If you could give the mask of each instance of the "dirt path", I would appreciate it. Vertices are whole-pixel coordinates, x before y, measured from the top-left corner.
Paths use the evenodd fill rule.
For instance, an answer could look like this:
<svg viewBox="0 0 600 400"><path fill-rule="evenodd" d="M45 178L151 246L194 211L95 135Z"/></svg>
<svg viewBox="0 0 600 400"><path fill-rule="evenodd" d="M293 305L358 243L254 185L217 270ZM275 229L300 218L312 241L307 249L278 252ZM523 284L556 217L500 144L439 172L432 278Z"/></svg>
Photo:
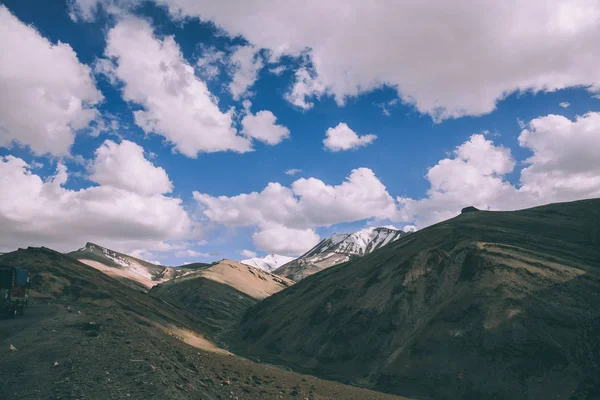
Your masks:
<svg viewBox="0 0 600 400"><path fill-rule="evenodd" d="M56 307L46 304L38 304L28 307L25 312L25 315L19 316L13 319L4 317L0 318L0 342L4 343L9 342L11 337L21 331L31 326L39 323L56 314Z"/></svg>

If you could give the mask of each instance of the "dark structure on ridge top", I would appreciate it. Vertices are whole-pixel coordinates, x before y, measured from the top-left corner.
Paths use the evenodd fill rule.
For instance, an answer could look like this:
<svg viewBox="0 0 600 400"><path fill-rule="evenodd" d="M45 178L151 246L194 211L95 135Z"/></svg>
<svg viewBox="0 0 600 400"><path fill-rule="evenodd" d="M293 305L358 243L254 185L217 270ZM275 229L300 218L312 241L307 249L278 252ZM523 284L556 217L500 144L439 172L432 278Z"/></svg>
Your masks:
<svg viewBox="0 0 600 400"><path fill-rule="evenodd" d="M461 214L469 213L473 212L477 212L480 211L480 210L473 206L470 206L466 207L461 210Z"/></svg>

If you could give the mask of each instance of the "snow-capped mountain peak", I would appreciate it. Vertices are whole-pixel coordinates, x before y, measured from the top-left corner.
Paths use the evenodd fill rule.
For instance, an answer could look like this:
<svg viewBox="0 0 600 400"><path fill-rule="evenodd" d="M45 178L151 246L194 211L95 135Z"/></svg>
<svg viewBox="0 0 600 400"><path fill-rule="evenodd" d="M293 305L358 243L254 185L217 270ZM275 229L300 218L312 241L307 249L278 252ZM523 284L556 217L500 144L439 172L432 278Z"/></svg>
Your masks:
<svg viewBox="0 0 600 400"><path fill-rule="evenodd" d="M378 227L376 228L366 228L356 232L347 234L334 234L328 238L323 240L312 249L301 257L309 257L318 254L328 252L342 253L362 256L368 253L400 238L406 232L385 227Z"/></svg>
<svg viewBox="0 0 600 400"><path fill-rule="evenodd" d="M241 263L269 272L271 272L294 259L294 257L289 257L276 254L269 254L263 257L256 257L240 261Z"/></svg>
<svg viewBox="0 0 600 400"><path fill-rule="evenodd" d="M299 258L277 269L274 273L298 281L309 275L332 266L347 262L356 257L361 257L394 241L406 234L405 232L388 227L378 227L374 228L366 228L353 233L338 234L334 234L323 240L313 248Z"/></svg>

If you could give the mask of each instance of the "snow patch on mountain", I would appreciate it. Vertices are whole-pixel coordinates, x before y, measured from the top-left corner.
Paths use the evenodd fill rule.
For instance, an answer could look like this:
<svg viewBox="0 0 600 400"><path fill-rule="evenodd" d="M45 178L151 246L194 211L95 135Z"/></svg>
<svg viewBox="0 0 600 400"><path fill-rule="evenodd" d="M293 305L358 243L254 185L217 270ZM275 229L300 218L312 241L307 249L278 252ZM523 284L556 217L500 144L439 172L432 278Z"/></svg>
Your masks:
<svg viewBox="0 0 600 400"><path fill-rule="evenodd" d="M120 253L98 245L88 242L86 245L75 252L69 253L69 255L84 263L111 275L129 279L138 283L147 288L151 287L159 281L166 268L163 266L147 262L125 254Z"/></svg>
<svg viewBox="0 0 600 400"><path fill-rule="evenodd" d="M277 269L283 265L295 259L293 257L289 257L276 254L269 254L263 257L256 257L239 261L243 264L250 266L269 272L271 272Z"/></svg>
<svg viewBox="0 0 600 400"><path fill-rule="evenodd" d="M342 234L334 234L322 241L302 256L286 264L272 272L296 281L300 280L307 276L333 266L349 261L354 258L361 257L374 251L398 239L406 234L404 231L398 230L391 227L374 227L363 229L357 232Z"/></svg>

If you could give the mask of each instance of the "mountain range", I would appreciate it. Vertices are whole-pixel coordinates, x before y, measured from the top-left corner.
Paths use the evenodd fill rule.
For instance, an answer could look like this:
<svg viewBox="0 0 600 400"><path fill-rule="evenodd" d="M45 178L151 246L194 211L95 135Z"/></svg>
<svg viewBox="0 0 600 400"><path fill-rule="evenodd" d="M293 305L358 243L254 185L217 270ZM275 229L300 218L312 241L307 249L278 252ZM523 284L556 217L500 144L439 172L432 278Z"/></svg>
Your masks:
<svg viewBox="0 0 600 400"><path fill-rule="evenodd" d="M215 328L209 314L193 313L166 300L166 293L144 293L124 278L96 269L69 256L46 248L30 247L1 255L0 265L25 269L31 274L29 304L24 316L13 320L0 320L0 341L5 344L0 361L0 399L37 400L41 398L66 399L165 399L178 400L201 399L257 399L274 400L283 398L354 399L394 400L398 397L307 376L251 361L234 355L217 345L219 329ZM225 269L238 263L224 261L213 265L214 269L204 275L207 283L232 278ZM196 286L195 292L187 292L198 297L199 303L215 294L222 295L213 305L229 300L228 295L241 293L230 290L205 293L204 286ZM238 265L235 271L263 276L257 269ZM185 282L193 282L198 279L185 276ZM225 284L218 289L230 287Z"/></svg>
<svg viewBox="0 0 600 400"><path fill-rule="evenodd" d="M39 399L39 393L51 393L58 398L129 398L212 399L226 398L405 399L600 399L600 198L507 212L480 211L468 206L460 216L409 234L389 228L372 228L351 234L336 234L326 239L298 259L290 261L271 273L230 259L171 268L155 264L91 243L66 255L44 248L30 248L0 255L0 266L24 267L31 275L31 306L24 318L0 323L0 339L13 347L0 361L1 391L25 400Z"/></svg>

